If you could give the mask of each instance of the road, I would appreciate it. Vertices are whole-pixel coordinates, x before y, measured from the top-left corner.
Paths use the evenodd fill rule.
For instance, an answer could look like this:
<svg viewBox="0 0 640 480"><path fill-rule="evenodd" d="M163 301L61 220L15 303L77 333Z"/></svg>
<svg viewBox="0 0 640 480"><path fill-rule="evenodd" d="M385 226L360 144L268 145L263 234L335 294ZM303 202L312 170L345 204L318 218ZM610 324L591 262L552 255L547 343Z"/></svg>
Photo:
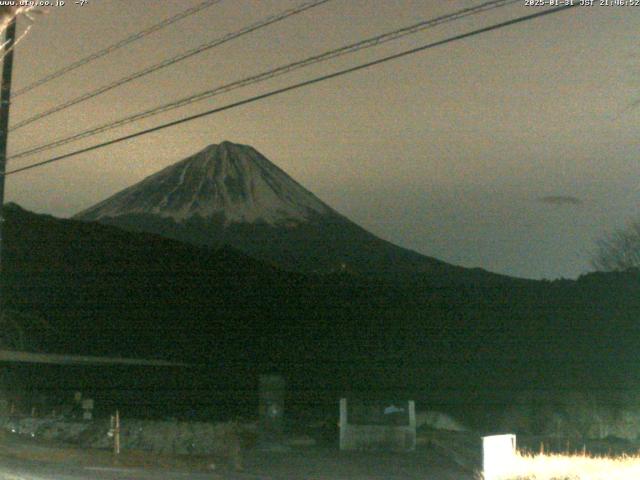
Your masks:
<svg viewBox="0 0 640 480"><path fill-rule="evenodd" d="M247 459L246 471L240 472L226 470L203 472L195 472L137 468L97 467L35 461L0 456L0 480L295 480L299 479L332 480L473 480L474 476L471 472L460 469L444 458L429 453L421 455L405 455L397 456L381 454L344 454L319 450L281 454L259 452Z"/></svg>
<svg viewBox="0 0 640 480"><path fill-rule="evenodd" d="M216 463L217 468L208 470L211 459L204 457L180 457L129 451L116 459L107 451L78 449L43 443L16 435L6 435L0 442L0 480L233 480L415 480L473 480L477 459L468 462L454 451L465 451L462 447L453 450L447 446L455 445L452 441L418 447L415 452L397 454L389 452L341 452L334 446L318 446L306 448L291 448L280 450L254 448L243 452L243 471L236 471L224 462Z"/></svg>
<svg viewBox="0 0 640 480"><path fill-rule="evenodd" d="M269 478L249 474L230 472L220 472L198 473L151 469L104 467L91 467L63 464L38 462L12 458L0 457L0 480L248 480L267 479Z"/></svg>

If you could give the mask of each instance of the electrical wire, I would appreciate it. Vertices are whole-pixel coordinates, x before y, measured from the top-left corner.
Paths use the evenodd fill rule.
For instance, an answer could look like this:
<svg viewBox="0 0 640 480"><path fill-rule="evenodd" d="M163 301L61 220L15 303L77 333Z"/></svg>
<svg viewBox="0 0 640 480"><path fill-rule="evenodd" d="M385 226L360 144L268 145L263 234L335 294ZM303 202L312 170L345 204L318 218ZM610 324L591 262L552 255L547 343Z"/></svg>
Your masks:
<svg viewBox="0 0 640 480"><path fill-rule="evenodd" d="M70 64L65 66L54 72L45 76L34 82L12 93L12 99L20 96L89 63L143 38L185 18L221 2L223 0L207 0L191 8L187 9L156 24L148 28L131 35L119 41Z"/></svg>
<svg viewBox="0 0 640 480"><path fill-rule="evenodd" d="M15 159L28 156L86 138L147 118L225 93L250 85L262 82L291 72L295 70L361 50L373 47L446 23L494 9L521 2L519 0L492 0L477 6L463 9L453 13L426 20L354 43L275 68L264 72L192 95L158 106L146 111L125 117L54 141L19 152L8 158Z"/></svg>
<svg viewBox="0 0 640 480"><path fill-rule="evenodd" d="M562 6L519 17L503 22L478 29L407 50L372 61L351 67L275 90L235 102L203 112L137 132L58 156L9 171L3 175L7 176L36 168L81 154L96 150L181 124L218 113L284 93L378 65L439 46L512 25L532 20L536 18L561 12L579 6L578 4L568 4Z"/></svg>
<svg viewBox="0 0 640 480"><path fill-rule="evenodd" d="M147 68L117 80L92 91L86 93L19 122L8 130L14 131L61 111L94 98L118 87L162 69L171 66L189 58L235 39L318 6L332 0L312 0L274 15L271 15L260 21L242 29L201 45Z"/></svg>

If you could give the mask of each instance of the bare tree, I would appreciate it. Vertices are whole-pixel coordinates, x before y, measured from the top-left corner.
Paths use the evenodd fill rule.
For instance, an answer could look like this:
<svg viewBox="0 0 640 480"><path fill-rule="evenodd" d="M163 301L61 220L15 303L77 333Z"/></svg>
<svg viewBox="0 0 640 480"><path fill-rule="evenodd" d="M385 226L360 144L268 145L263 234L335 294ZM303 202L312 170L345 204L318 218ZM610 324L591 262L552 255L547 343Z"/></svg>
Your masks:
<svg viewBox="0 0 640 480"><path fill-rule="evenodd" d="M617 230L597 241L597 247L592 260L592 266L598 270L603 271L622 271L634 268L640 268L640 219L631 223L625 228Z"/></svg>

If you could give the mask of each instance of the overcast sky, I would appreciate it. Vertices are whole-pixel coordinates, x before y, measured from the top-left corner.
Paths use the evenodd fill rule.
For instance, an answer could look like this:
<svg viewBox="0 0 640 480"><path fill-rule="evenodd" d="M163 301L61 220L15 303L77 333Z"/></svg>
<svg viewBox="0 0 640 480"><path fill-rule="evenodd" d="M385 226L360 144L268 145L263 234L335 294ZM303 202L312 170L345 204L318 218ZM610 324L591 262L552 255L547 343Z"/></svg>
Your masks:
<svg viewBox="0 0 640 480"><path fill-rule="evenodd" d="M440 47L366 70L41 168L7 177L7 199L34 211L67 217L208 145L226 140L252 145L329 205L374 233L397 244L455 264L530 278L575 277L589 270L589 257L596 238L638 214L639 193L640 109L627 108L640 98L640 55L637 50L640 7L584 7L549 16ZM480 2L464 0L336 0L209 51L10 134L10 154L41 143L338 46ZM14 89L20 88L50 72L201 1L197 0L90 0L84 7L67 0L67 5L34 17L34 26L15 51ZM300 3L287 0L222 0L219 4L14 100L10 121L15 122L195 46ZM9 169L100 141L201 111L297 81L534 11L522 3L435 28L411 37L193 105L45 154L10 162Z"/></svg>

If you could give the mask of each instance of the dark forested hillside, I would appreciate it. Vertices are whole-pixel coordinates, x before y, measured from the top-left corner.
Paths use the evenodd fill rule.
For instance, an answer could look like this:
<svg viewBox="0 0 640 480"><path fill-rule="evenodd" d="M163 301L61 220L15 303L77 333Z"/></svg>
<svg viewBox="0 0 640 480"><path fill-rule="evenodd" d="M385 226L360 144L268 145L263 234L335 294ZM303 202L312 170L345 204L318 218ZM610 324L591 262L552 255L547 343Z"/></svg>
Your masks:
<svg viewBox="0 0 640 480"><path fill-rule="evenodd" d="M246 397L259 372L280 371L288 377L293 396L304 402L314 395L333 400L338 392L361 390L372 396L396 392L436 402L453 403L503 401L517 389L586 387L618 389L640 379L640 369L634 364L640 340L640 276L638 272L591 274L576 281L537 282L516 280L487 284L476 282L439 286L427 278L422 281L374 280L344 272L321 276L290 273L252 259L229 248L214 250L196 247L152 235L127 232L112 227L31 214L14 205L6 208L3 266L3 294L6 307L43 318L51 329L28 334L45 335L36 342L48 351L177 359L199 364L178 380L151 376L138 380L174 382L174 397L188 397L195 390L225 389Z"/></svg>

